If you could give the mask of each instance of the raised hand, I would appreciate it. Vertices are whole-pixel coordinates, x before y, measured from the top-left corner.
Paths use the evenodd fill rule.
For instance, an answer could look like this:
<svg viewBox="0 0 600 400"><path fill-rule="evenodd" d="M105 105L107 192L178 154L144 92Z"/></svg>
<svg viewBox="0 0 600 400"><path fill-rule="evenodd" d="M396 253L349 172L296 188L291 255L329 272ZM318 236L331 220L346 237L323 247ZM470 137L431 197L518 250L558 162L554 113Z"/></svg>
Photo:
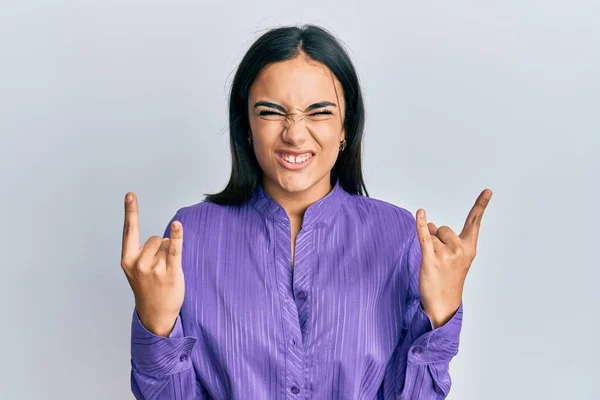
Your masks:
<svg viewBox="0 0 600 400"><path fill-rule="evenodd" d="M134 193L127 193L125 200L125 215L122 246L121 261L122 268L134 293L136 308L140 320L146 329L159 336L168 336L173 328L184 299L184 278L182 266L183 227L179 221L173 221L169 238L163 238L159 236L152 236L140 247L138 203Z"/></svg>
<svg viewBox="0 0 600 400"><path fill-rule="evenodd" d="M422 259L419 280L419 289L423 310L430 318L435 328L445 324L459 308L462 298L464 283L471 264L476 255L476 248L482 216L492 196L492 191L486 188L478 197L468 215L462 231L458 236L447 226L436 227L434 223L427 223L424 209L417 210L416 227L422 251Z"/></svg>

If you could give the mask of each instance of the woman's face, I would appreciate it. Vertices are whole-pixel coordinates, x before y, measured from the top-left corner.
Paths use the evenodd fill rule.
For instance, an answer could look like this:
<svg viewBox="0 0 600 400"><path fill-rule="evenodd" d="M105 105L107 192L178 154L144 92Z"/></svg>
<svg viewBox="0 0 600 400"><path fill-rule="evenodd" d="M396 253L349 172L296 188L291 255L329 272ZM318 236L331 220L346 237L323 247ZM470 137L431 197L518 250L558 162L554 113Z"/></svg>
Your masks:
<svg viewBox="0 0 600 400"><path fill-rule="evenodd" d="M266 189L278 192L297 193L319 193L324 196L330 189L330 173L338 157L340 142L344 139L343 120L345 107L342 86L325 65L301 55L293 59L275 63L264 68L251 86L248 105L253 147L258 162L264 174L263 183Z"/></svg>

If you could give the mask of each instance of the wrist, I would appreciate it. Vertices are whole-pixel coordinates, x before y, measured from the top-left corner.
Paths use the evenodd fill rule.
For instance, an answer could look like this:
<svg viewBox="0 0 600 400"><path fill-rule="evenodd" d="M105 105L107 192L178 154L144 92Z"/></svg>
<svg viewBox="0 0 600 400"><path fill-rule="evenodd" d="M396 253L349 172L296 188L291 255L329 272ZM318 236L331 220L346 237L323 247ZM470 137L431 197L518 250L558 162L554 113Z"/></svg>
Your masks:
<svg viewBox="0 0 600 400"><path fill-rule="evenodd" d="M138 316L141 323L144 328L156 336L167 337L171 334L175 326L178 315L166 317L157 317L150 314L144 313L138 311Z"/></svg>
<svg viewBox="0 0 600 400"><path fill-rule="evenodd" d="M434 330L446 324L456 313L460 306L460 301L458 304L452 305L447 304L442 307L427 307L421 303L421 307L430 320Z"/></svg>

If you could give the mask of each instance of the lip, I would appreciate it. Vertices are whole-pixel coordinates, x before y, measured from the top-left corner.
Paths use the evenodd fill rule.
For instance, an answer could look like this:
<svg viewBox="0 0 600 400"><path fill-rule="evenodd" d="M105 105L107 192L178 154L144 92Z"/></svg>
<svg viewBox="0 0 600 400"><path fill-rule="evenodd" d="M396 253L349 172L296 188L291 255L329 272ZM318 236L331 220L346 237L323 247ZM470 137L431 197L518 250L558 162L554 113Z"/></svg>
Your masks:
<svg viewBox="0 0 600 400"><path fill-rule="evenodd" d="M276 158L280 164L285 168L289 170L295 171L303 169L307 167L312 161L315 156L314 152L308 151L299 152L293 151L289 151L280 151L276 152ZM304 162L300 163L289 163L282 157L282 153L292 154L296 156L302 154L311 153L311 157Z"/></svg>
<svg viewBox="0 0 600 400"><path fill-rule="evenodd" d="M315 152L310 150L302 150L304 151L293 150L281 149L276 151L277 154L285 153L288 154L292 154L295 156L301 155L304 154L309 153L314 156L315 154Z"/></svg>

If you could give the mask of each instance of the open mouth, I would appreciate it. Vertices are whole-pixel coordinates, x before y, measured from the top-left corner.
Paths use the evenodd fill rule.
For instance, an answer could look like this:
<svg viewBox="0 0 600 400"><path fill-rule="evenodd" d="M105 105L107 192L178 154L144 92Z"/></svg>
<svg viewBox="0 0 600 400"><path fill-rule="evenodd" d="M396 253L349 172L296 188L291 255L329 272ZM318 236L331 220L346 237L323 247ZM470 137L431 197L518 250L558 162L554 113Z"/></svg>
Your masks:
<svg viewBox="0 0 600 400"><path fill-rule="evenodd" d="M276 156L281 165L286 168L292 170L296 170L301 169L310 164L314 156L313 152L308 152L299 154L295 154L283 152L277 152Z"/></svg>

